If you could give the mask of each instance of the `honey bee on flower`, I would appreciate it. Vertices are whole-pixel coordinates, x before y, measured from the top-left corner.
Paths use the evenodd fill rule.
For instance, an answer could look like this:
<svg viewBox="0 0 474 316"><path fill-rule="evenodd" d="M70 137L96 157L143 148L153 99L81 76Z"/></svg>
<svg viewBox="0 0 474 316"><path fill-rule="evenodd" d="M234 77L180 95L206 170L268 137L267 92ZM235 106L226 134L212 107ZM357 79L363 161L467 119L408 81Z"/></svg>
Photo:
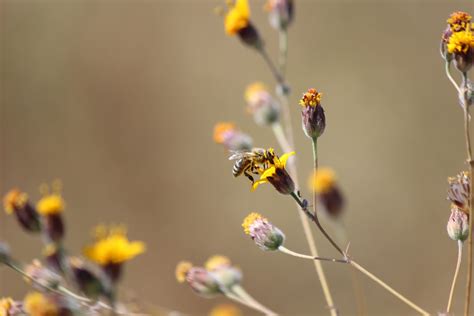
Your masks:
<svg viewBox="0 0 474 316"><path fill-rule="evenodd" d="M273 148L266 150L262 148L255 148L250 151L238 151L234 152L229 158L229 160L235 160L232 172L235 178L243 174L253 183L255 182L252 174L257 175L262 174L265 169L274 161L275 156Z"/></svg>

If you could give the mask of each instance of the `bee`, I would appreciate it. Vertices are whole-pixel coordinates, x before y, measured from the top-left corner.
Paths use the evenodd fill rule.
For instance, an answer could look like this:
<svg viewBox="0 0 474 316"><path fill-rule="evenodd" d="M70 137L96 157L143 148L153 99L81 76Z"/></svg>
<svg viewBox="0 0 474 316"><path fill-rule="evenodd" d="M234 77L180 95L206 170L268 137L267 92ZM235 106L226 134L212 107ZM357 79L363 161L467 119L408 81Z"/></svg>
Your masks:
<svg viewBox="0 0 474 316"><path fill-rule="evenodd" d="M232 171L235 178L243 174L253 183L254 181L252 174L261 174L263 170L267 168L269 164L272 164L275 157L274 152L272 148L266 150L262 148L254 148L250 151L238 151L234 152L229 158L229 160L235 160Z"/></svg>

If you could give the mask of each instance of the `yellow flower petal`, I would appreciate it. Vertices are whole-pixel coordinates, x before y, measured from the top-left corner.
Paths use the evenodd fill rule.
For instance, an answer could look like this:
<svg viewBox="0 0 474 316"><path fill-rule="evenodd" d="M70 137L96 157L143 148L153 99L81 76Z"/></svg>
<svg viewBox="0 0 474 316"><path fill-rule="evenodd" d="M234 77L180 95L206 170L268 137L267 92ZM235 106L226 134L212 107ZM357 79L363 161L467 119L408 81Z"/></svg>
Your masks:
<svg viewBox="0 0 474 316"><path fill-rule="evenodd" d="M250 11L249 7L248 0L236 0L235 4L229 11L226 15L224 21L226 33L230 35L234 35L242 29L248 25L250 15Z"/></svg>
<svg viewBox="0 0 474 316"><path fill-rule="evenodd" d="M286 165L286 163L289 157L295 155L295 154L294 150L293 152L283 154L279 159L281 167L285 167Z"/></svg>

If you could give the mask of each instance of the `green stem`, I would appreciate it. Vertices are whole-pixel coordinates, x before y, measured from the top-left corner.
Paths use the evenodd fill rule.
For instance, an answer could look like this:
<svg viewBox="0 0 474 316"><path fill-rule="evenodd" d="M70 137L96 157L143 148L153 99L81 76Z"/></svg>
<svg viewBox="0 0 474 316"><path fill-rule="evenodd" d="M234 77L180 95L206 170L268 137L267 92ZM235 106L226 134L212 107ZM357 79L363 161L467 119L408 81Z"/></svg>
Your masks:
<svg viewBox="0 0 474 316"><path fill-rule="evenodd" d="M446 310L447 314L449 314L451 309L452 301L454 293L456 283L461 263L462 258L462 254L463 242L460 240L458 240L458 253L456 266L455 271L450 290L447 306Z"/></svg>

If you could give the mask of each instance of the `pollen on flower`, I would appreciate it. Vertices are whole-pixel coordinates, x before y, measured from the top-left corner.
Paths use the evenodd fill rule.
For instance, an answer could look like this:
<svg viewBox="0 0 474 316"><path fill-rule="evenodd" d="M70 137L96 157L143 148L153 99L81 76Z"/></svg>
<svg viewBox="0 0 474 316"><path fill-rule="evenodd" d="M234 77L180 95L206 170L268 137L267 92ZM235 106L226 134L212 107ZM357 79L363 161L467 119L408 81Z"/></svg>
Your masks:
<svg viewBox="0 0 474 316"><path fill-rule="evenodd" d="M219 255L215 255L211 257L205 262L205 268L210 271L212 271L219 267L226 266L230 266L231 264L231 262L229 258L225 256Z"/></svg>
<svg viewBox="0 0 474 316"><path fill-rule="evenodd" d="M235 124L234 124L230 122L220 122L215 125L214 130L214 141L219 144L223 144L228 137L228 136L236 131L236 129Z"/></svg>
<svg viewBox="0 0 474 316"><path fill-rule="evenodd" d="M27 295L24 300L24 308L28 315L35 316L54 316L59 315L59 311L57 306L49 299L43 294L38 292L34 292Z"/></svg>
<svg viewBox="0 0 474 316"><path fill-rule="evenodd" d="M469 49L474 49L474 37L471 30L466 30L464 31L456 32L451 35L449 39L449 41L447 45L448 52L451 53L465 54L467 53Z"/></svg>
<svg viewBox="0 0 474 316"><path fill-rule="evenodd" d="M305 92L299 102L300 105L305 107L310 106L315 107L320 104L322 93L319 93L316 89L312 88L310 88L306 93Z"/></svg>
<svg viewBox="0 0 474 316"><path fill-rule="evenodd" d="M85 256L97 263L104 266L110 264L119 264L132 259L145 251L145 244L140 241L129 241L126 235L126 232L123 226L113 226L107 229L105 226L100 226L100 228L96 229L96 242L88 247L85 247L84 252ZM97 231L102 231L102 234L97 234Z"/></svg>
<svg viewBox="0 0 474 316"><path fill-rule="evenodd" d="M12 189L5 195L4 200L4 207L7 214L12 214L16 208L20 208L26 204L28 200L28 198L27 194L22 192L17 189Z"/></svg>
<svg viewBox="0 0 474 316"><path fill-rule="evenodd" d="M186 276L188 272L193 266L193 265L191 262L187 261L183 261L179 262L176 268L175 273L176 278L179 283L183 283L186 280Z"/></svg>
<svg viewBox="0 0 474 316"><path fill-rule="evenodd" d="M249 22L250 15L250 11L249 7L248 0L236 0L234 4L229 4L229 9L225 16L224 21L225 30L228 35L235 35L241 30L248 26Z"/></svg>
<svg viewBox="0 0 474 316"><path fill-rule="evenodd" d="M309 182L310 189L314 190L317 193L325 193L332 189L333 188L335 183L335 174L333 170L329 168L320 168L310 177Z"/></svg>
<svg viewBox="0 0 474 316"><path fill-rule="evenodd" d="M245 234L249 235L251 231L250 232L250 228L255 221L258 220L265 220L267 219L258 213L254 212L252 212L246 217L245 218L242 224L242 226L244 229Z"/></svg>
<svg viewBox="0 0 474 316"><path fill-rule="evenodd" d="M470 24L472 17L467 13L462 11L458 11L453 13L452 13L448 19L447 18L447 23L449 24L451 29L455 32L459 32L459 31L467 29Z"/></svg>
<svg viewBox="0 0 474 316"><path fill-rule="evenodd" d="M49 215L61 213L63 212L65 207L65 203L61 195L56 193L55 193L44 196L40 199L37 204L37 209L40 214L45 215Z"/></svg>

